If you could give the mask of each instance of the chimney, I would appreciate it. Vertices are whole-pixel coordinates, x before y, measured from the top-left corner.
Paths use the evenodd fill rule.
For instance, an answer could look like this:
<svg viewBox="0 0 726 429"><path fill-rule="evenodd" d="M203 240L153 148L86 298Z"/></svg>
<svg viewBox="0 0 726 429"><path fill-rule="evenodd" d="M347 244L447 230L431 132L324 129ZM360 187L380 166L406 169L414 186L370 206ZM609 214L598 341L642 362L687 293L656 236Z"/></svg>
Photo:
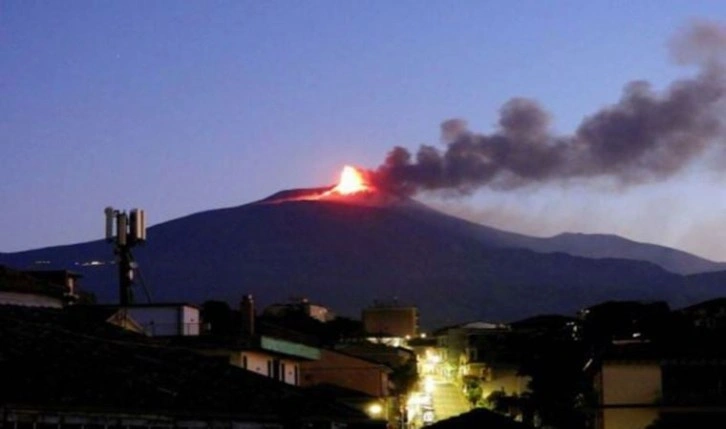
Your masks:
<svg viewBox="0 0 726 429"><path fill-rule="evenodd" d="M246 337L250 337L254 335L255 331L255 310L253 296L250 294L243 297L240 303L241 327L241 331L242 335Z"/></svg>

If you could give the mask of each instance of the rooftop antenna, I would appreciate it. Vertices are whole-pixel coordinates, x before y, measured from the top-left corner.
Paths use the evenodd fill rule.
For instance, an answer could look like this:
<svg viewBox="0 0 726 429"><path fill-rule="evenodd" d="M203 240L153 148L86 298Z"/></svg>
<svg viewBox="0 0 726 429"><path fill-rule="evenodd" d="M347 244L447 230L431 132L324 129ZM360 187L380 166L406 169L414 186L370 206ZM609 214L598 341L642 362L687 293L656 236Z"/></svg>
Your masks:
<svg viewBox="0 0 726 429"><path fill-rule="evenodd" d="M132 304L134 300L132 287L135 282L135 270L138 269L138 264L134 262L131 248L146 241L146 223L144 209L132 209L128 214L124 211L117 210L112 207L106 207L104 211L106 218L106 241L114 244L114 251L117 260L119 283L119 299L121 307ZM150 298L148 292L144 286L147 299Z"/></svg>

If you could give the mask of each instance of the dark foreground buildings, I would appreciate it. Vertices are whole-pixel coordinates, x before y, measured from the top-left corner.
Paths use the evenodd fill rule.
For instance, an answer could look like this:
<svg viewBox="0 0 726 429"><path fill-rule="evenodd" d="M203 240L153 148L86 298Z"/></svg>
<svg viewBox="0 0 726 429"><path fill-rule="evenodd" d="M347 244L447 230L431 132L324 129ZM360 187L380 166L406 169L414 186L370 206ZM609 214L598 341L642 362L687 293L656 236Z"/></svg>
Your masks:
<svg viewBox="0 0 726 429"><path fill-rule="evenodd" d="M0 422L2 428L23 429L191 428L285 428L380 427L386 425L371 420L367 415L333 401L323 401L305 394L302 389L232 366L224 359L204 357L184 349L160 345L158 341L126 331L107 323L98 323L87 313L48 308L0 306Z"/></svg>

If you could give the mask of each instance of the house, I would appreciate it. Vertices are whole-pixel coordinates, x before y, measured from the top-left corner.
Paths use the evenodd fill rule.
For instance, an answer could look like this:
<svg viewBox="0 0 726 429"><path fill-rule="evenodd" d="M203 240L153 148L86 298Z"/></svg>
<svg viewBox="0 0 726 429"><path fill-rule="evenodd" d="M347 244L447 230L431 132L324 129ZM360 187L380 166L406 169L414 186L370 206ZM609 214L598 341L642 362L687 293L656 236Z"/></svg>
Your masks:
<svg viewBox="0 0 726 429"><path fill-rule="evenodd" d="M529 391L528 386L531 380L529 376L522 375L520 371L529 337L523 333L497 327L497 328L481 330L475 334L469 335L465 354L461 355L460 366L460 373L463 379L472 378L478 380L482 390L482 397L486 398L494 392L500 392L506 395L520 395Z"/></svg>
<svg viewBox="0 0 726 429"><path fill-rule="evenodd" d="M67 271L29 271L25 272L16 270L0 265L0 305L18 305L34 307L42 307L61 308L68 303L74 301L77 297L76 282L81 275Z"/></svg>
<svg viewBox="0 0 726 429"><path fill-rule="evenodd" d="M510 328L515 332L526 335L531 338L544 338L566 340L578 340L582 331L581 322L577 318L554 314L548 314L535 316L509 323Z"/></svg>
<svg viewBox="0 0 726 429"><path fill-rule="evenodd" d="M137 323L142 327L144 333L149 336L196 336L200 334L201 330L201 325L200 312L198 307L194 305L186 303L159 303L157 304L134 304L117 307L119 313L119 317L126 317L131 319Z"/></svg>
<svg viewBox="0 0 726 429"><path fill-rule="evenodd" d="M390 346L384 343L378 343L366 341L340 343L335 346L335 350L344 353L374 362L383 364L391 368L395 368L411 364L415 367L416 361L416 355L412 350L407 348Z"/></svg>
<svg viewBox="0 0 726 429"><path fill-rule="evenodd" d="M391 416L390 386L391 382L390 377L392 370L386 365L343 353L335 350L321 349L320 358L316 360L310 360L301 364L302 381L300 386L312 388L316 391L330 394L334 393L346 399L346 403L377 417L387 419ZM376 412L376 405L380 407L380 411Z"/></svg>
<svg viewBox="0 0 726 429"><path fill-rule="evenodd" d="M298 340L299 336L293 332L286 336L287 331L265 326L261 330L256 321L256 314L253 297L248 294L241 299L239 310L233 314L228 308L227 323L235 324L218 329L213 325L199 335L184 335L168 338L169 343L184 347L204 355L221 358L236 367L288 384L298 386L301 382L301 363L320 359L321 353L317 347Z"/></svg>
<svg viewBox="0 0 726 429"><path fill-rule="evenodd" d="M581 339L588 344L597 347L608 344L613 340L620 340L636 338L650 338L669 337L677 321L666 302L660 301L649 302L645 301L608 301L585 309L579 312L583 335Z"/></svg>
<svg viewBox="0 0 726 429"><path fill-rule="evenodd" d="M451 377L460 377L466 375L482 376L481 370L477 373L478 368L467 366L469 362L476 361L479 353L473 343L477 337L501 338L511 330L507 325L484 322L471 322L442 328L433 333L437 340L437 345L444 367L444 372Z"/></svg>
<svg viewBox="0 0 726 429"><path fill-rule="evenodd" d="M328 384L362 392L372 397L384 399L389 396L389 375L392 371L389 367L383 364L358 357L340 351L321 349L319 359L301 363L302 381L301 386L312 386L322 384Z"/></svg>
<svg viewBox="0 0 726 429"><path fill-rule="evenodd" d="M202 329L199 308L195 305L184 303L160 303L158 304L133 304L124 306L114 305L77 305L70 311L76 313L85 313L89 316L144 335L152 337L195 336L200 335Z"/></svg>
<svg viewBox="0 0 726 429"><path fill-rule="evenodd" d="M658 416L658 404L662 396L661 369L659 356L649 345L639 341L632 341L627 343L620 342L613 344L607 354L603 355L595 374L593 384L596 400L595 429L640 429L649 426Z"/></svg>
<svg viewBox="0 0 726 429"><path fill-rule="evenodd" d="M335 319L335 315L331 310L324 306L310 302L307 298L296 298L287 303L281 303L270 305L264 309L263 314L278 317L284 317L290 314L302 314L309 317L324 323Z"/></svg>
<svg viewBox="0 0 726 429"><path fill-rule="evenodd" d="M726 348L718 338L692 336L688 338L676 338L666 343L647 340L622 340L613 342L604 352L589 364L588 369L593 377L593 390L595 397L593 420L595 429L643 429L658 421L690 422L689 426L703 428L716 427L713 422L723 422L726 417Z"/></svg>
<svg viewBox="0 0 726 429"><path fill-rule="evenodd" d="M717 330L722 330L726 329L726 298L719 298L710 300L692 305L683 309L679 312L687 319L694 328Z"/></svg>
<svg viewBox="0 0 726 429"><path fill-rule="evenodd" d="M404 398L412 392L418 379L416 354L408 348L390 346L384 343L378 343L365 340L360 340L355 342L338 343L335 347L336 352L355 357L373 363L383 365L391 370L387 375L388 381L389 399L386 406L387 414L392 424L399 414L405 407ZM371 376L371 381L376 380Z"/></svg>
<svg viewBox="0 0 726 429"><path fill-rule="evenodd" d="M219 358L231 365L287 384L297 386L301 384L301 363L318 360L321 355L320 349L303 344L263 335L257 335L249 337L221 337L210 335L202 335L193 337L178 337L170 339L171 343L206 356Z"/></svg>
<svg viewBox="0 0 726 429"><path fill-rule="evenodd" d="M67 270L31 270L29 271L25 271L25 273L41 281L54 285L62 286L64 289L64 297L66 302L69 303L75 302L79 298L80 294L79 280L82 278L82 274Z"/></svg>

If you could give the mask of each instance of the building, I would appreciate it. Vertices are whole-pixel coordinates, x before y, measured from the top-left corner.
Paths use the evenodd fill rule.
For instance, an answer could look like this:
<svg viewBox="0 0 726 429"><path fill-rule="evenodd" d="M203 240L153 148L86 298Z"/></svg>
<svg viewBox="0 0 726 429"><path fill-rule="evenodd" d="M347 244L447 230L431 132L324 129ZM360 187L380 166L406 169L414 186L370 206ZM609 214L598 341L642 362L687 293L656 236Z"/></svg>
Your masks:
<svg viewBox="0 0 726 429"><path fill-rule="evenodd" d="M502 337L511 331L509 327L505 325L485 322L473 322L464 324L446 327L439 329L433 335L437 341L437 347L444 366L444 370L447 375L452 377L470 373L469 370L462 367L467 362L478 359L477 350L474 344L476 337L495 338Z"/></svg>
<svg viewBox="0 0 726 429"><path fill-rule="evenodd" d="M411 306L400 306L397 302L387 303L377 302L373 306L366 308L362 311L362 319L365 331L370 334L376 336L382 336L406 338L417 337L419 329L419 320L417 307Z"/></svg>
<svg viewBox="0 0 726 429"><path fill-rule="evenodd" d="M131 319L138 324L146 335L151 336L196 336L200 334L201 321L199 309L197 306L185 303L161 303L159 304L134 304L122 307L118 307L118 313L117 317L126 317Z"/></svg>
<svg viewBox="0 0 726 429"><path fill-rule="evenodd" d="M726 330L726 298L718 298L689 306L679 311L690 323L692 327L701 329L718 330Z"/></svg>
<svg viewBox="0 0 726 429"><path fill-rule="evenodd" d="M65 301L70 303L74 302L78 299L80 294L79 281L82 277L82 275L78 273L66 270L31 270L29 271L25 271L25 273L41 281L51 284L61 286L64 288L65 296Z"/></svg>
<svg viewBox="0 0 726 429"><path fill-rule="evenodd" d="M314 427L383 428L385 423L371 419L368 415L330 400L321 400L298 388L237 368L215 358L206 357L175 347L167 347L157 339L135 334L105 323L95 324L71 315L66 310L34 307L0 306L0 390L2 427L14 429L53 428L64 429L121 427L143 429L179 428L212 429Z"/></svg>
<svg viewBox="0 0 726 429"><path fill-rule="evenodd" d="M328 384L362 392L372 397L385 400L389 395L389 375L392 371L388 366L338 351L322 349L318 360L310 360L301 364L302 376L302 386L312 386L322 384Z"/></svg>
<svg viewBox="0 0 726 429"><path fill-rule="evenodd" d="M670 427L686 427L711 428L721 427L726 415L726 348L714 338L677 339L669 344L659 344L644 340L614 341L603 354L592 362L589 368L593 376L593 388L595 399L593 420L595 429L644 429L657 422L688 422L688 426L665 426Z"/></svg>
<svg viewBox="0 0 726 429"><path fill-rule="evenodd" d="M250 337L219 337L206 335L191 337L176 337L172 343L177 346L181 346L198 353L207 356L221 358L231 365L287 384L296 386L301 385L301 363L319 360L322 353L317 348L287 340L261 335L257 335Z"/></svg>
<svg viewBox="0 0 726 429"><path fill-rule="evenodd" d="M324 306L310 302L307 298L296 298L287 303L274 304L269 306L264 309L263 314L278 317L284 317L293 314L303 314L321 322L328 322L336 318L335 314L331 310Z"/></svg>
<svg viewBox="0 0 726 429"><path fill-rule="evenodd" d="M239 311L230 312L227 322L236 326L227 326L222 329L216 329L213 325L199 335L181 335L170 339L173 344L187 348L203 355L221 358L233 366L294 386L301 385L301 363L320 359L321 353L317 347L298 341L294 334L286 338L284 330L257 327L255 306L252 295L245 295L240 303Z"/></svg>
<svg viewBox="0 0 726 429"><path fill-rule="evenodd" d="M366 341L340 343L335 346L336 351L361 358L373 362L377 362L385 365L390 368L398 368L402 366L413 364L415 368L416 358L415 352L408 348L390 346L384 343L377 343Z"/></svg>
<svg viewBox="0 0 726 429"><path fill-rule="evenodd" d="M620 340L636 338L656 338L662 336L669 336L675 321L673 315L667 303L662 301L608 301L579 311L579 315L582 331L582 340L588 344L597 346L609 344L613 340Z"/></svg>
<svg viewBox="0 0 726 429"><path fill-rule="evenodd" d="M194 305L183 303L161 303L159 304L134 304L125 306L111 305L76 305L71 311L78 314L85 313L89 316L147 336L154 337L197 336L201 334L201 325L199 308Z"/></svg>
<svg viewBox="0 0 726 429"><path fill-rule="evenodd" d="M18 305L34 307L42 307L61 308L67 304L75 301L77 297L77 281L81 275L67 271L19 271L0 265L0 305Z"/></svg>

